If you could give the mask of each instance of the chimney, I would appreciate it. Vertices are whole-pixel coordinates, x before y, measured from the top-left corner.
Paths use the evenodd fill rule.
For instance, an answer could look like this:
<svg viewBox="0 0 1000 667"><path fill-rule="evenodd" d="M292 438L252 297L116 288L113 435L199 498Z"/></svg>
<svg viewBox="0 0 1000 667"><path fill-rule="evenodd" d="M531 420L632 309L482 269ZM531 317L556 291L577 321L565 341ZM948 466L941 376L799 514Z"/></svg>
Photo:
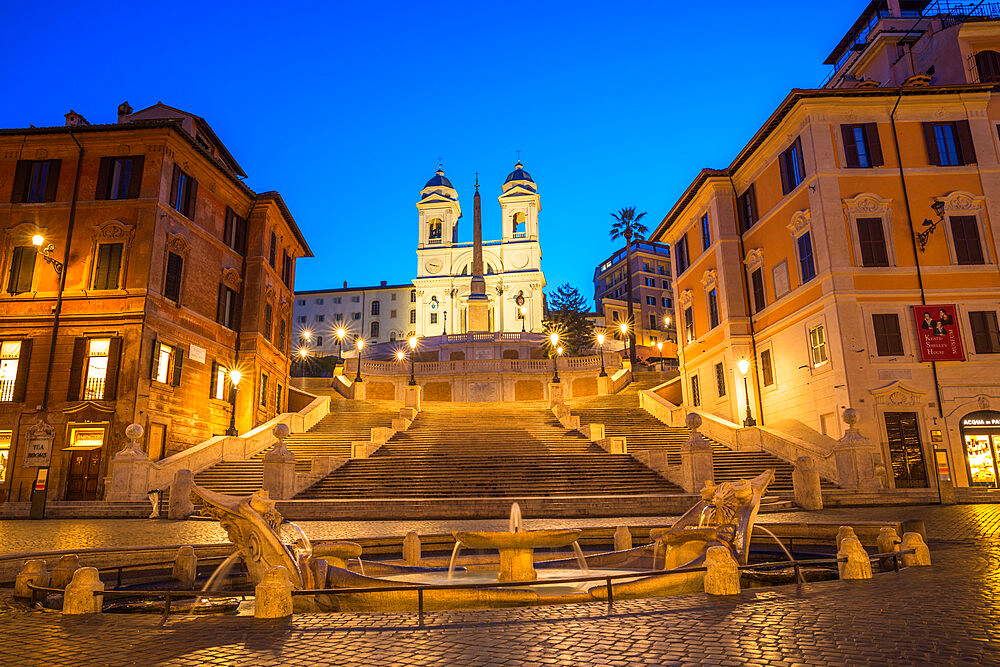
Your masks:
<svg viewBox="0 0 1000 667"><path fill-rule="evenodd" d="M87 126L91 124L80 114L72 110L65 114L65 126L69 127L82 126Z"/></svg>
<svg viewBox="0 0 1000 667"><path fill-rule="evenodd" d="M380 287L386 287L387 285L387 281L385 280L380 281Z"/></svg>
<svg viewBox="0 0 1000 667"><path fill-rule="evenodd" d="M118 118L117 123L122 123L126 120L129 115L133 113L133 109L132 108L127 101L125 101L119 105L117 110Z"/></svg>

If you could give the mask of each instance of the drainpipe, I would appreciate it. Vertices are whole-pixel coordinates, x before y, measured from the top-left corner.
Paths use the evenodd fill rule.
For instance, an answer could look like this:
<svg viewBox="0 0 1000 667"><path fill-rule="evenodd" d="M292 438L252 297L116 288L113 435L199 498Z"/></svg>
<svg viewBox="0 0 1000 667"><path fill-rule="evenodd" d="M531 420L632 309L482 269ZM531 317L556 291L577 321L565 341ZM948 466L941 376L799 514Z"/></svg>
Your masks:
<svg viewBox="0 0 1000 667"><path fill-rule="evenodd" d="M757 409L757 421L759 426L763 426L765 422L762 408L761 391L761 386L757 361L758 357L755 334L755 326L752 318L750 289L746 273L746 268L743 262L746 255L743 237L743 232L739 227L739 215L737 210L737 227L740 255L740 264L741 282L743 286L746 306L746 314L749 326L752 353L754 358L752 365L756 398L755 402ZM727 174L729 180L734 193L734 198L738 209L738 194L731 174Z"/></svg>
<svg viewBox="0 0 1000 667"><path fill-rule="evenodd" d="M922 278L922 274L916 242L916 233L911 212L905 175L902 163L897 132L895 117L902 95L902 91L898 89L896 102L890 115L890 119L894 142L894 146L902 188L904 203L910 235L910 243L914 258L921 301L921 305L927 305L925 289ZM931 365L938 411L940 419L944 417L936 362L930 361Z"/></svg>

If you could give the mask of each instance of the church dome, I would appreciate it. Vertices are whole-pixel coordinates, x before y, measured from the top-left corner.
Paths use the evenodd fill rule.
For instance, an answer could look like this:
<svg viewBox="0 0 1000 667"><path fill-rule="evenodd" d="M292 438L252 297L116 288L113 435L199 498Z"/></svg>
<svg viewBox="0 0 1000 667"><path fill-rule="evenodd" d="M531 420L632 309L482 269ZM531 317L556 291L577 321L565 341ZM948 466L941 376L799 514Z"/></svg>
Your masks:
<svg viewBox="0 0 1000 667"><path fill-rule="evenodd" d="M447 177L445 177L443 171L439 168L435 173L435 175L428 181L424 187L424 189L441 186L454 189L451 183Z"/></svg>
<svg viewBox="0 0 1000 667"><path fill-rule="evenodd" d="M505 184L517 181L526 181L534 183L534 182L529 173L525 171L520 161L515 164L515 169L506 177Z"/></svg>

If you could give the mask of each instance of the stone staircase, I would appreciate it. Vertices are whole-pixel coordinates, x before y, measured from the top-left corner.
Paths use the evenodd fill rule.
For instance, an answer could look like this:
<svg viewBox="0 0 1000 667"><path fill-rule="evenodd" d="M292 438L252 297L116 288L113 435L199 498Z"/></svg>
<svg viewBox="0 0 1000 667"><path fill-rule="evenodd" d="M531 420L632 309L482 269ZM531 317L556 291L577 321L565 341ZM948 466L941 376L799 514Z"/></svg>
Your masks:
<svg viewBox="0 0 1000 667"><path fill-rule="evenodd" d="M628 456L607 454L576 431L565 431L544 403L427 403L408 430L394 435L372 458L353 460L295 498L299 499L361 499L495 498L658 495L684 493L677 487Z"/></svg>
<svg viewBox="0 0 1000 667"><path fill-rule="evenodd" d="M285 441L287 448L296 456L296 471L306 473L310 471L311 459L315 456L333 456L350 458L352 441L366 441L370 439L371 427L389 427L398 415L400 403L392 401L353 401L334 399L330 405L330 413L308 431L289 436ZM261 488L263 479L263 457L271 448L258 453L252 460L222 462L197 474L194 482L207 489L231 495L248 495Z"/></svg>
<svg viewBox="0 0 1000 667"><path fill-rule="evenodd" d="M647 450L666 450L669 465L680 465L680 448L690 435L690 429L665 425L640 407L638 391L656 386L658 379L638 376L636 381L618 394L569 400L567 404L574 416L579 416L581 426L593 423L603 423L607 437L626 436L629 453ZM775 469L775 478L769 489L769 494L785 499L793 498L792 475L794 465L766 452L734 451L712 440L714 476L716 482L732 482L753 477L770 468ZM823 489L837 488L832 484L823 480Z"/></svg>

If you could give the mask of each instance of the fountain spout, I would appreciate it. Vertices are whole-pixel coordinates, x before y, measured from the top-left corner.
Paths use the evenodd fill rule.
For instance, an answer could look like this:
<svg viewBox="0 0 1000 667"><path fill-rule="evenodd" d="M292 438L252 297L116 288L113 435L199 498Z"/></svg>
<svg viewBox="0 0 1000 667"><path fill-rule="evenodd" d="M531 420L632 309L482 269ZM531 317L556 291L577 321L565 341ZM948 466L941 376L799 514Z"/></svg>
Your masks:
<svg viewBox="0 0 1000 667"><path fill-rule="evenodd" d="M521 531L522 521L522 517L519 503L513 502L511 506L509 521L509 533L515 533Z"/></svg>

